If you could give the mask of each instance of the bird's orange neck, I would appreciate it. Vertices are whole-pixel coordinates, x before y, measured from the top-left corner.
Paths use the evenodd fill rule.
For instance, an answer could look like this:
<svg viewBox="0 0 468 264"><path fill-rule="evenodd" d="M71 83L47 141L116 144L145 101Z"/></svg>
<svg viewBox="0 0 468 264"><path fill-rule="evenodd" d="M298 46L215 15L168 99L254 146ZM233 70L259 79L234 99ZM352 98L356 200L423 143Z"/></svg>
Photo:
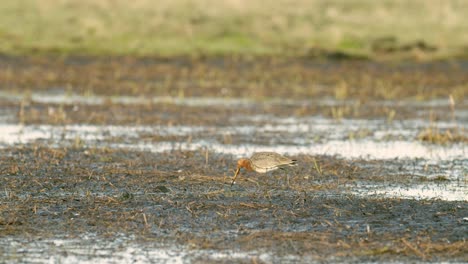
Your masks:
<svg viewBox="0 0 468 264"><path fill-rule="evenodd" d="M251 162L250 160L245 158L242 158L238 160L237 165L238 168L245 168L247 170L253 171L252 164L251 166Z"/></svg>

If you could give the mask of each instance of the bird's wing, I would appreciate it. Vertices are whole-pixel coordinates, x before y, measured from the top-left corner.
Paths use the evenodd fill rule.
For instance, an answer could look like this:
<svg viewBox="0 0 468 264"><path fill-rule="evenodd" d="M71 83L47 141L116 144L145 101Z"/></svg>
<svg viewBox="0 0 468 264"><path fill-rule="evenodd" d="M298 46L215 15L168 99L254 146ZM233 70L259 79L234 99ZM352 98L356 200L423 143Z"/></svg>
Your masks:
<svg viewBox="0 0 468 264"><path fill-rule="evenodd" d="M265 168L274 168L279 166L291 164L294 161L281 155L277 153L271 152L259 152L254 154L251 158L252 162L258 167Z"/></svg>

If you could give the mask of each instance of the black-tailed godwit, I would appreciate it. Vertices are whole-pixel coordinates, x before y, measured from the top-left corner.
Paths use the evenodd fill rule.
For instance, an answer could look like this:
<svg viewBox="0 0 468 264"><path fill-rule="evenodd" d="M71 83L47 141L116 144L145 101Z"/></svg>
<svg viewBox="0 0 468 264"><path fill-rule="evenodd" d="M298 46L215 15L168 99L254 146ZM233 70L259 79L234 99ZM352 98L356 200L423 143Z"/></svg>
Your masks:
<svg viewBox="0 0 468 264"><path fill-rule="evenodd" d="M260 173L264 173L281 168L292 166L296 166L296 160L291 159L274 152L258 152L253 154L250 158L242 158L237 161L237 168L231 184L232 187L239 173L241 168L243 168L250 171L254 171Z"/></svg>

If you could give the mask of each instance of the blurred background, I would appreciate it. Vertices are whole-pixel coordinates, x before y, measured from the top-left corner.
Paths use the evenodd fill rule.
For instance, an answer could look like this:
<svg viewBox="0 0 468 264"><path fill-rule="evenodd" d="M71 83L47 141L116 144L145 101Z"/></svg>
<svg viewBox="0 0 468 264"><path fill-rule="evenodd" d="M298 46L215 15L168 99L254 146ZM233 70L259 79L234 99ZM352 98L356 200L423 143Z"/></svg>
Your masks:
<svg viewBox="0 0 468 264"><path fill-rule="evenodd" d="M407 57L427 59L465 56L468 52L468 2L461 0L384 0L380 1L362 0L339 1L333 0L283 0L267 2L256 0L228 0L224 1L208 0L193 1L189 0L163 1L141 0L130 1L122 0L5 0L0 2L0 52L10 54L46 53L107 55L111 54L158 55L211 54L245 54L328 55L381 58Z"/></svg>

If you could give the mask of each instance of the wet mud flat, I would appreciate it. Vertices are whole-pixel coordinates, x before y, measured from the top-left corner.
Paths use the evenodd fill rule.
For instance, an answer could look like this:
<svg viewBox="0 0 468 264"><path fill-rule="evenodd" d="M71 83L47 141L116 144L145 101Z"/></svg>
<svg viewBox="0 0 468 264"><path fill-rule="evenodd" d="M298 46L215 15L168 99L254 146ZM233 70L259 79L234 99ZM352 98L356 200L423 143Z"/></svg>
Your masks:
<svg viewBox="0 0 468 264"><path fill-rule="evenodd" d="M361 181L388 182L410 185L421 180L417 177L397 175L382 170L378 162L360 160L348 161L328 156L295 156L302 164L289 171L289 186L282 172L274 172L268 177L246 173L234 186L230 187L231 156L209 153L209 164L204 151L177 151L158 153L82 148L50 148L39 145L26 145L18 148L2 149L0 170L4 176L0 222L4 239L2 244L4 260L21 260L26 254L14 246L25 242L52 238L75 239L91 233L93 238L84 239L87 243L113 241L123 236L143 247L175 244L206 253L192 256L191 261L214 260L212 254L216 252L230 252L223 259L227 260L237 252L251 252L245 255L238 255L239 262L284 260L299 261L353 260L358 261L466 261L467 209L466 201L425 200L363 196L349 192ZM323 170L318 171L308 164L312 158ZM66 248L58 254L66 260Z"/></svg>
<svg viewBox="0 0 468 264"><path fill-rule="evenodd" d="M268 98L293 99L308 99L330 97L341 100L354 99L364 102L371 100L415 98L421 100L445 97L451 94L457 99L463 99L466 94L468 64L466 60L458 60L426 62L422 61L380 62L365 60L323 60L308 56L296 57L266 56L235 56L207 57L203 56L159 57L130 57L43 56L29 57L2 55L0 59L0 90L23 92L62 92L83 95L126 95L146 97L152 96L240 98L251 98L261 100Z"/></svg>
<svg viewBox="0 0 468 264"><path fill-rule="evenodd" d="M152 262L173 263L196 262L284 263L291 262L466 262L468 253L468 147L468 102L465 98L468 69L466 61L386 64L366 61L310 61L306 58L184 58L162 59L132 58L26 58L0 57L0 227L0 252L5 262ZM235 185L230 186L237 159L258 151L274 151L298 159L297 167L264 175L243 172Z"/></svg>

